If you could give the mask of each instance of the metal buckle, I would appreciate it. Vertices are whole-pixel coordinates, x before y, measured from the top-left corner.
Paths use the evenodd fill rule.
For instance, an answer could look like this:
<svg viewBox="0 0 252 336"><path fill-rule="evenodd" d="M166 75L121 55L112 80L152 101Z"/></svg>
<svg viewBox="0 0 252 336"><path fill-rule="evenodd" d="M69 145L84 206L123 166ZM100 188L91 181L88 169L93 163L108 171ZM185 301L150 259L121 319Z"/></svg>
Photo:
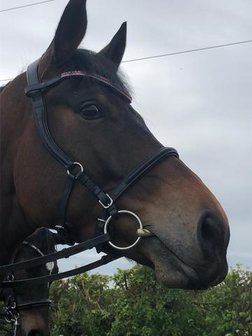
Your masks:
<svg viewBox="0 0 252 336"><path fill-rule="evenodd" d="M104 204L100 199L99 202L105 210L106 209L107 209L111 207L114 201L113 200L109 195L109 194L106 193L107 198L108 196L108 202L109 200L108 204Z"/></svg>
<svg viewBox="0 0 252 336"><path fill-rule="evenodd" d="M78 177L82 174L84 170L82 165L80 164L82 163L77 162L73 162L67 169L67 175L74 179L78 179ZM76 169L76 166L79 170L76 172L73 171Z"/></svg>
<svg viewBox="0 0 252 336"><path fill-rule="evenodd" d="M125 214L134 217L139 225L139 229L137 231L140 229L143 229L143 225L139 217L134 213L128 210L121 210L117 211L116 215ZM123 247L115 245L115 244L110 241L108 242L110 245L116 249L121 250L126 250L132 248L138 243L141 238L141 236L138 236L134 243L131 244L131 245ZM104 227L104 233L107 234L108 232L108 226L111 220L114 216L115 215L110 215L105 222Z"/></svg>

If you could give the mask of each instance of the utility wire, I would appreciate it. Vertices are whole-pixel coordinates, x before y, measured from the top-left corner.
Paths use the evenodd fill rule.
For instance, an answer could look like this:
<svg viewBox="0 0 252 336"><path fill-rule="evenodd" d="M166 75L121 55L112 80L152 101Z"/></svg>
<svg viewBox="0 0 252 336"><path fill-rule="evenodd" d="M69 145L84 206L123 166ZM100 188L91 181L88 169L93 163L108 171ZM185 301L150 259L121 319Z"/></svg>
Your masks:
<svg viewBox="0 0 252 336"><path fill-rule="evenodd" d="M15 7L5 9L1 10L0 9L0 13L2 12L6 12L10 11L24 8L34 6L39 5L50 2L54 1L56 0L44 0L46 1L35 2L37 3L32 3L25 5L23 5Z"/></svg>
<svg viewBox="0 0 252 336"><path fill-rule="evenodd" d="M252 43L252 40L244 40L246 41L241 41L230 43L225 44L217 45L212 46L186 50L163 54L150 56L140 58L136 58L123 61L122 63L129 63L147 60L158 58L173 56L183 54L196 52L209 50L212 49L222 48L232 46L244 44ZM12 80L10 79L0 79L0 82L6 82Z"/></svg>
<svg viewBox="0 0 252 336"><path fill-rule="evenodd" d="M122 63L128 63L146 60L152 59L165 57L172 56L176 55L189 53L203 51L207 50L220 48L232 46L241 44L252 43L252 40L244 40L246 41L242 41L224 44L211 46L193 49L186 50L163 54L150 56L132 59L123 61Z"/></svg>

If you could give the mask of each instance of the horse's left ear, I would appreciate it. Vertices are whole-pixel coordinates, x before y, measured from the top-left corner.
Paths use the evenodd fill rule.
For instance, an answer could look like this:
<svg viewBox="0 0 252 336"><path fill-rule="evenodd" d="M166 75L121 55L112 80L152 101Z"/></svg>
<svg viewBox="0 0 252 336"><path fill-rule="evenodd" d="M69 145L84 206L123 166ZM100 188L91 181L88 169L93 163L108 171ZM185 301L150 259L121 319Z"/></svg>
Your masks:
<svg viewBox="0 0 252 336"><path fill-rule="evenodd" d="M98 53L100 54L111 60L116 66L116 67L120 67L119 66L123 57L126 45L127 22L124 22L109 44Z"/></svg>
<svg viewBox="0 0 252 336"><path fill-rule="evenodd" d="M67 62L75 52L85 35L87 24L86 0L70 0L64 11L57 28L54 39L50 47L53 48L53 55L56 66L60 66Z"/></svg>

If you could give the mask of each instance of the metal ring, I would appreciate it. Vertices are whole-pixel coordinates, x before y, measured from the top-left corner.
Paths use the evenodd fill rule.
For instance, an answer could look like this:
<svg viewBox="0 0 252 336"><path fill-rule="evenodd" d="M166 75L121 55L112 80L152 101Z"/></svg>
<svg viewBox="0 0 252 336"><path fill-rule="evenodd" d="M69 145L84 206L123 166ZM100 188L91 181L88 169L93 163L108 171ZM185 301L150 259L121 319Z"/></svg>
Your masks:
<svg viewBox="0 0 252 336"><path fill-rule="evenodd" d="M8 281L14 281L15 279L15 277L13 273L8 273L7 278L6 276L7 280Z"/></svg>
<svg viewBox="0 0 252 336"><path fill-rule="evenodd" d="M67 169L67 175L75 179L77 179L80 175L81 174L82 174L84 170L82 164L78 162L73 162ZM79 171L75 174L70 171L71 169L75 167L75 166L79 167Z"/></svg>
<svg viewBox="0 0 252 336"><path fill-rule="evenodd" d="M14 315L11 311L7 310L4 315L4 318L7 323L12 323L13 321L13 317Z"/></svg>
<svg viewBox="0 0 252 336"><path fill-rule="evenodd" d="M10 306L10 309L15 310L17 307L17 303L14 301L13 301Z"/></svg>
<svg viewBox="0 0 252 336"><path fill-rule="evenodd" d="M139 228L142 229L143 229L143 225L139 217L134 213L128 210L120 210L115 214L126 214L135 218L139 225ZM137 238L134 243L130 245L125 247L121 247L114 244L111 241L107 242L113 247L116 249L121 250L126 250L132 248L138 243L141 238L142 237L137 237ZM108 232L108 226L111 220L114 216L115 215L112 215L106 219L104 226L104 233L107 234Z"/></svg>

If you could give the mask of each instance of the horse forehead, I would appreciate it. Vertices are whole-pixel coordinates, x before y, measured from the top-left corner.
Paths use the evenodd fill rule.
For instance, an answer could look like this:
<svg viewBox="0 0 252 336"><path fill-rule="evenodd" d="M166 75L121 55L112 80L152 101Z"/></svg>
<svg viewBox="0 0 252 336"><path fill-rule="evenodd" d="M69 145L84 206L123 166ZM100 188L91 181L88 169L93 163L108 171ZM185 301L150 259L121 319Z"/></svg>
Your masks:
<svg viewBox="0 0 252 336"><path fill-rule="evenodd" d="M83 80L82 80L79 86L76 88L73 87L73 91L72 93L69 91L65 93L69 93L69 99L74 100L72 101L79 100L80 102L84 99L92 99L98 101L102 103L106 103L108 100L108 96L110 91L107 90L96 82L91 82Z"/></svg>
<svg viewBox="0 0 252 336"><path fill-rule="evenodd" d="M90 99L97 100L103 102L105 102L111 91L109 87L107 88L105 84L100 83L98 81L83 77L77 77L73 76L66 79L47 92L46 97L47 102L50 103L50 100L60 104L65 102L69 103L76 102L82 102L83 100Z"/></svg>

